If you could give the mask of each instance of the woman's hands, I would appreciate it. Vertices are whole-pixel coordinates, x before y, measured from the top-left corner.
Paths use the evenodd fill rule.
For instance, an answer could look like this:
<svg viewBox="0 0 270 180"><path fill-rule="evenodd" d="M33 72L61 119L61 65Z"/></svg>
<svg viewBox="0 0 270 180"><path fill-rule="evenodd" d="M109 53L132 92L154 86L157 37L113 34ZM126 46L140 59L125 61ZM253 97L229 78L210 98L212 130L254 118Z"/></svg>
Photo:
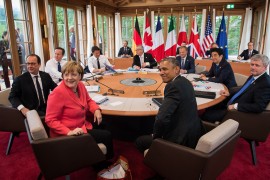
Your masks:
<svg viewBox="0 0 270 180"><path fill-rule="evenodd" d="M94 122L97 122L98 126L102 121L102 115L100 109L99 109L95 111L94 116Z"/></svg>
<svg viewBox="0 0 270 180"><path fill-rule="evenodd" d="M83 130L81 129L83 128L76 128L76 129L69 131L67 135L70 136L76 136L84 134Z"/></svg>

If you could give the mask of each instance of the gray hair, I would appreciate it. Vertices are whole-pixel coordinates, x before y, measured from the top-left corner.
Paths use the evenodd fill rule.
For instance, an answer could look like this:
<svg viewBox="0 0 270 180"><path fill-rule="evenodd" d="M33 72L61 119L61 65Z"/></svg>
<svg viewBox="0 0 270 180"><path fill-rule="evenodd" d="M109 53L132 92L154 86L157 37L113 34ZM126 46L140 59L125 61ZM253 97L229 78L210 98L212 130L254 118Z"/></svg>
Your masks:
<svg viewBox="0 0 270 180"><path fill-rule="evenodd" d="M160 63L163 62L167 61L171 63L174 67L179 66L180 66L178 59L177 61L176 58L172 57L164 57L166 58L162 59Z"/></svg>
<svg viewBox="0 0 270 180"><path fill-rule="evenodd" d="M144 52L144 47L141 45L139 45L135 48L138 49L142 49Z"/></svg>
<svg viewBox="0 0 270 180"><path fill-rule="evenodd" d="M257 54L251 57L251 61L262 61L262 62L265 68L266 67L269 65L269 58L265 55L261 54Z"/></svg>

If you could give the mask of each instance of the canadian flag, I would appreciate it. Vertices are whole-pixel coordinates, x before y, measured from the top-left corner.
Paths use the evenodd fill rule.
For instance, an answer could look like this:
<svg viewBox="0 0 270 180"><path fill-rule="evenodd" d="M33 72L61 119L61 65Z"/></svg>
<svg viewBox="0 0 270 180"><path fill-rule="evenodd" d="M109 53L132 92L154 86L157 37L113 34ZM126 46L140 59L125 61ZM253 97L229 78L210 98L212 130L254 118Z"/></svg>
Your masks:
<svg viewBox="0 0 270 180"><path fill-rule="evenodd" d="M152 49L153 43L152 38L150 25L149 20L147 16L147 13L145 16L145 25L144 36L143 40L144 50L147 54L148 53L152 54Z"/></svg>
<svg viewBox="0 0 270 180"><path fill-rule="evenodd" d="M184 19L184 15L183 13L182 18L180 28L178 36L177 47L181 46L182 43L185 42L183 43L188 43L187 39L187 35Z"/></svg>
<svg viewBox="0 0 270 180"><path fill-rule="evenodd" d="M201 57L202 57L202 53L201 49L200 42L199 43L200 39L199 34L197 30L196 15L196 13L193 20L193 21L190 37L189 45L190 49L190 56L191 56L196 59L196 57L200 56Z"/></svg>

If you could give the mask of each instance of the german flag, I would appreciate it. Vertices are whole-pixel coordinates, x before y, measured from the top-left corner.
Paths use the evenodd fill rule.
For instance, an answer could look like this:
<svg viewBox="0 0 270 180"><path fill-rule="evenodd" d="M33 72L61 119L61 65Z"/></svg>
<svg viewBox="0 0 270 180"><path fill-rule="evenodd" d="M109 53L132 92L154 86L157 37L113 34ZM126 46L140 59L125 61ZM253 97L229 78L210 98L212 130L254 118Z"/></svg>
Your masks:
<svg viewBox="0 0 270 180"><path fill-rule="evenodd" d="M135 49L136 51L136 47L139 45L142 45L142 41L140 33L139 25L137 17L137 16L136 14L135 25L133 33L133 39L132 48L133 54L136 54Z"/></svg>

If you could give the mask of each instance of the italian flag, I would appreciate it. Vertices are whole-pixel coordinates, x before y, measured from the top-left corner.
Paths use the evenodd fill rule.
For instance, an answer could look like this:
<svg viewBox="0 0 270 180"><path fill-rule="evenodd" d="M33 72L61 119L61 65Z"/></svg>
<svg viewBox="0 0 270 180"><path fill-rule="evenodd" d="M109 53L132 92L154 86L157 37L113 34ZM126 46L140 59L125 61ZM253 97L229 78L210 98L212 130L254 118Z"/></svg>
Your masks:
<svg viewBox="0 0 270 180"><path fill-rule="evenodd" d="M166 43L165 50L165 56L176 56L176 35L174 26L173 19L172 15L171 15L169 27Z"/></svg>

